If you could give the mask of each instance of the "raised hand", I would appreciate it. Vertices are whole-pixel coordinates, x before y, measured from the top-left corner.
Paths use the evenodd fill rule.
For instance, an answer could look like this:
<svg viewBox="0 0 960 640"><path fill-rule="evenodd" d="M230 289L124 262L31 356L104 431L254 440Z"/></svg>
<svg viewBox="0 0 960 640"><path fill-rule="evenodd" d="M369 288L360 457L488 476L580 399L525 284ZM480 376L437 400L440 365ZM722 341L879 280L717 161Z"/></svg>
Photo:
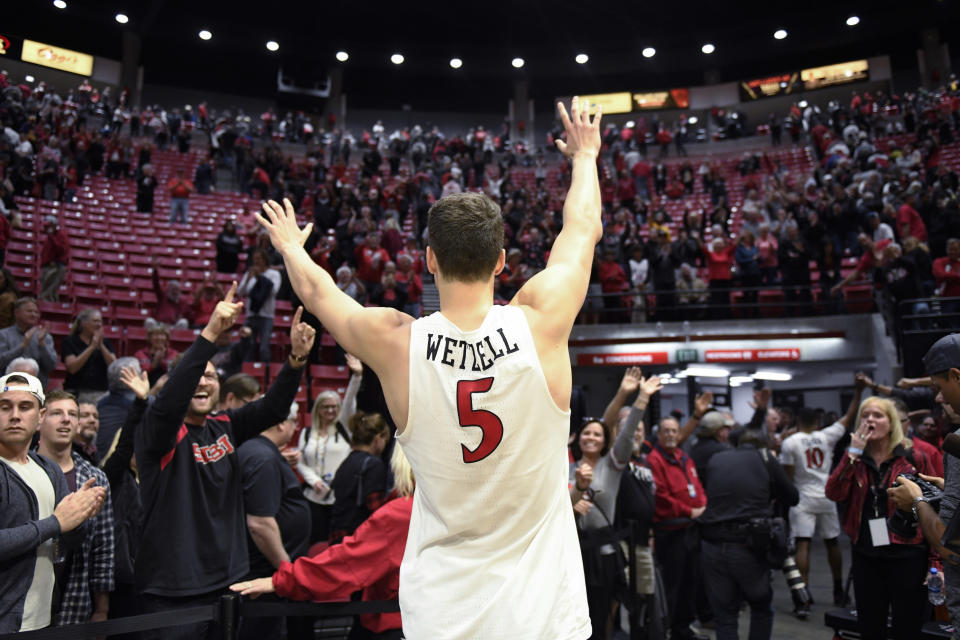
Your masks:
<svg viewBox="0 0 960 640"><path fill-rule="evenodd" d="M640 393L649 398L662 389L663 387L659 376L652 376L649 378L641 378L640 385Z"/></svg>
<svg viewBox="0 0 960 640"><path fill-rule="evenodd" d="M572 158L579 152L589 154L595 159L601 148L600 123L603 109L598 105L596 114L591 122L589 114L589 105L585 103L581 106L579 96L572 99L570 116L568 115L565 107L562 103L558 103L558 111L566 133L566 142L558 139L556 143L558 148L565 156Z"/></svg>
<svg viewBox="0 0 960 640"><path fill-rule="evenodd" d="M854 378L855 386L857 390L861 391L867 387L872 387L872 381L867 375L862 372L857 372Z"/></svg>
<svg viewBox="0 0 960 640"><path fill-rule="evenodd" d="M229 587L231 591L239 593L243 596L247 596L255 598L263 594L275 592L271 576L233 584Z"/></svg>
<svg viewBox="0 0 960 640"><path fill-rule="evenodd" d="M53 514L60 524L61 532L69 532L81 525L85 521L97 514L102 506L106 496L106 488L94 486L94 478L90 478L76 491L66 496L55 508Z"/></svg>
<svg viewBox="0 0 960 640"><path fill-rule="evenodd" d="M629 367L625 372L622 380L620 384L620 390L628 394L636 391L640 386L642 378L642 370L638 367Z"/></svg>
<svg viewBox="0 0 960 640"><path fill-rule="evenodd" d="M345 355L346 364L350 371L352 375L358 376L362 375L363 369L362 362L356 357L351 354L347 353Z"/></svg>
<svg viewBox="0 0 960 640"><path fill-rule="evenodd" d="M301 321L303 306L298 306L292 321L290 334L291 340L291 351L294 356L298 358L306 357L311 351L314 341L316 333L315 329L308 324Z"/></svg>
<svg viewBox="0 0 960 640"><path fill-rule="evenodd" d="M141 371L140 375L137 375L136 370L130 366L126 366L121 369L120 376L122 382L135 393L138 398L142 400L146 399L149 394L150 386L148 379L148 375L146 371Z"/></svg>
<svg viewBox="0 0 960 640"><path fill-rule="evenodd" d="M274 248L281 253L291 249L302 248L312 232L313 224L309 222L303 229L299 228L292 203L285 197L283 206L272 200L262 204L266 217L257 212L256 216L257 220L267 230Z"/></svg>
<svg viewBox="0 0 960 640"><path fill-rule="evenodd" d="M713 393L708 391L695 397L694 405L696 413L702 416L709 410L712 405L713 399Z"/></svg>
<svg viewBox="0 0 960 640"><path fill-rule="evenodd" d="M243 306L243 302L234 302L238 283L234 281L225 296L224 299L218 302L206 326L200 334L209 341L214 342L220 334L232 328Z"/></svg>

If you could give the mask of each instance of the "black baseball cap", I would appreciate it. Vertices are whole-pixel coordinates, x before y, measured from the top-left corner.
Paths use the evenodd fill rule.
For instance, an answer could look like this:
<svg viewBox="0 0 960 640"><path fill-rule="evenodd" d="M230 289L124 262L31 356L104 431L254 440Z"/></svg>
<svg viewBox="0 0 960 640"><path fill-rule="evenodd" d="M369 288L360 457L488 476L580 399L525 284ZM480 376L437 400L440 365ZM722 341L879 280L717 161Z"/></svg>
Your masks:
<svg viewBox="0 0 960 640"><path fill-rule="evenodd" d="M931 347L923 358L923 362L926 373L929 375L939 374L952 368L956 368L960 369L960 333L956 333L945 336L940 339Z"/></svg>

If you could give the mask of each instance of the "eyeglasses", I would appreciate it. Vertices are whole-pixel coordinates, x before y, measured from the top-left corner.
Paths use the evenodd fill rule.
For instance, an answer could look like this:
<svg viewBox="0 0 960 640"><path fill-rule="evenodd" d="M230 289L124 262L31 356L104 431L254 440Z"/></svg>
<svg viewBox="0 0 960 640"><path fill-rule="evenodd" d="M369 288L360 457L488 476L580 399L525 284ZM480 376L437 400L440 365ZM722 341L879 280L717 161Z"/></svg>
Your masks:
<svg viewBox="0 0 960 640"><path fill-rule="evenodd" d="M218 381L219 377L217 373L210 373L206 372L202 374L202 379L209 381L214 382Z"/></svg>
<svg viewBox="0 0 960 640"><path fill-rule="evenodd" d="M598 423L603 424L602 418L591 417L587 416L581 420L581 427L585 426L590 423Z"/></svg>

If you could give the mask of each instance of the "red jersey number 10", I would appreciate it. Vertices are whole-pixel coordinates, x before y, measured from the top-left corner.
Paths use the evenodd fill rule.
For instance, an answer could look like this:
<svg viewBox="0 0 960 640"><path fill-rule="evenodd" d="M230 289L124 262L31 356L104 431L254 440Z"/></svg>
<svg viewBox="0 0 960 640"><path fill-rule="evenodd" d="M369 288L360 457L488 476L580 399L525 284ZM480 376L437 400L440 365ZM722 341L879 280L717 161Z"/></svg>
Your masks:
<svg viewBox="0 0 960 640"><path fill-rule="evenodd" d="M472 450L461 443L463 459L464 463L472 463L480 461L489 456L499 446L503 436L503 425L499 417L490 411L473 408L472 394L488 392L493 385L494 377L475 380L462 380L457 383L457 405L459 422L461 427L479 427L483 433L480 443Z"/></svg>
<svg viewBox="0 0 960 640"><path fill-rule="evenodd" d="M818 468L822 468L825 456L823 451L820 448L812 447L805 450L806 463L807 469Z"/></svg>

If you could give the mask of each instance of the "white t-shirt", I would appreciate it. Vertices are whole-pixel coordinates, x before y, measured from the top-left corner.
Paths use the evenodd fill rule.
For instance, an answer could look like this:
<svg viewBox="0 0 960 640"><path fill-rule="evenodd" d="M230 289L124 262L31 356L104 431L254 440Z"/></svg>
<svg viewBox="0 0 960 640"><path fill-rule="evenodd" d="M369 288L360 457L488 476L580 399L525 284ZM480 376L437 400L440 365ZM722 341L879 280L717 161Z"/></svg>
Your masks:
<svg viewBox="0 0 960 640"><path fill-rule="evenodd" d="M49 627L51 622L51 608L54 585L55 540L51 539L40 544L37 549L37 559L31 584L26 596L22 621L20 631L28 631ZM35 494L39 508L39 521L52 515L55 507L55 495L54 488L47 474L39 464L29 457L27 463L23 464L0 457L5 463L19 475Z"/></svg>
<svg viewBox="0 0 960 640"><path fill-rule="evenodd" d="M821 430L810 433L799 432L789 437L783 442L780 461L782 465L792 465L794 469L794 483L800 494L801 502L805 498L825 498L825 486L830 474L831 462L835 445L845 434L846 428L838 422Z"/></svg>
<svg viewBox="0 0 960 640"><path fill-rule="evenodd" d="M527 640L582 640L591 634L581 557L567 485L569 411L562 411L552 400L524 311L516 307L494 305L479 328L464 332L438 312L411 325L408 422L398 440L411 464L417 482L406 549L400 572L399 596L405 637L409 640L501 640L511 638Z"/></svg>

